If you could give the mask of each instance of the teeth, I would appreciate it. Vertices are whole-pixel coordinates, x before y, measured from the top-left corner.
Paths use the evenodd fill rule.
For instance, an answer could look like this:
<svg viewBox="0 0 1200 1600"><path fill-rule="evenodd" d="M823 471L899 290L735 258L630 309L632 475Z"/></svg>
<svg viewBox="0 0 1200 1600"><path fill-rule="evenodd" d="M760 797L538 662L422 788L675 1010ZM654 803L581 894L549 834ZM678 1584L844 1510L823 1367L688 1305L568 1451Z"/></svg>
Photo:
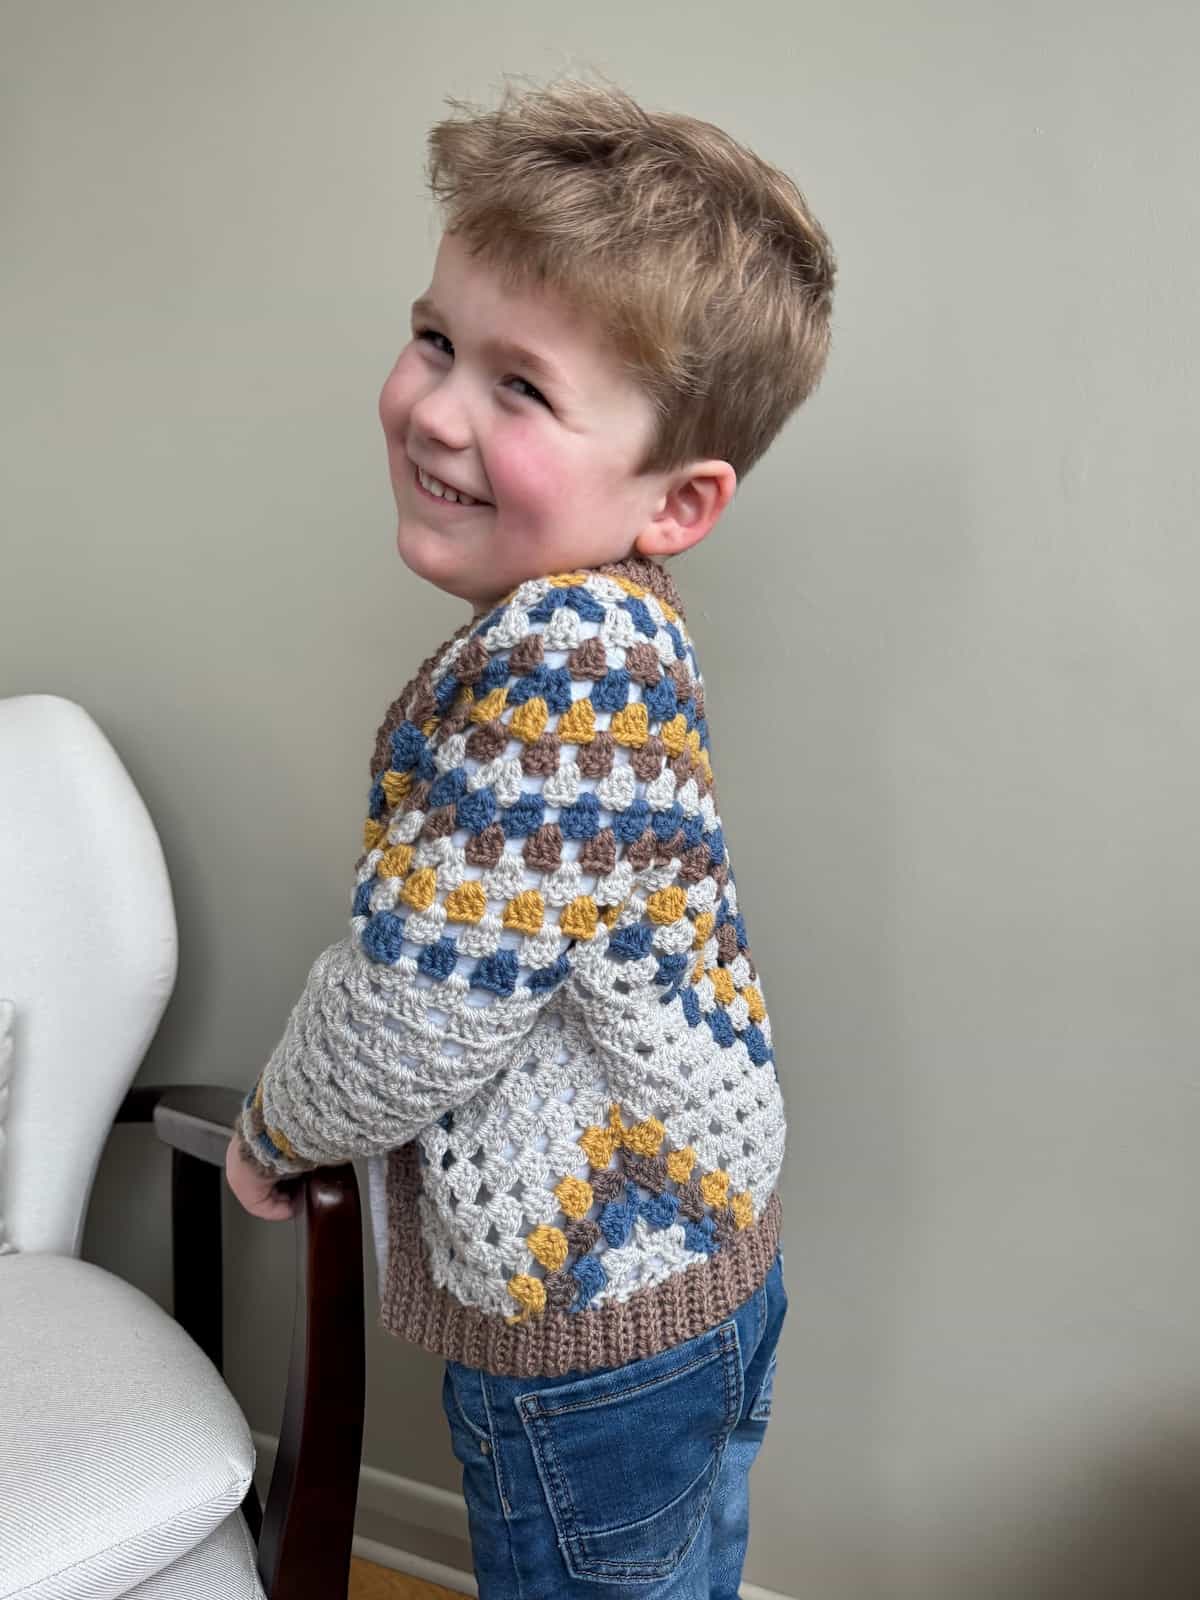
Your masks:
<svg viewBox="0 0 1200 1600"><path fill-rule="evenodd" d="M433 477L418 466L417 473L419 481L424 488L435 495L454 503L460 503L467 506L472 506L478 503L475 499L466 494L457 491Z"/></svg>

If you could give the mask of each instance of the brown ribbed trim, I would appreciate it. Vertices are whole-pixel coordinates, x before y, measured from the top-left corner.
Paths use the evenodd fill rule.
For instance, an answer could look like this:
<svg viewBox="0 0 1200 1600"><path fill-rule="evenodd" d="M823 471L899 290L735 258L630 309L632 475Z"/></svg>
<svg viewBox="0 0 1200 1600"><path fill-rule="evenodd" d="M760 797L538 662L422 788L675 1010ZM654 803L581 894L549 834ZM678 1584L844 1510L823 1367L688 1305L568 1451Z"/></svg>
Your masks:
<svg viewBox="0 0 1200 1600"><path fill-rule="evenodd" d="M625 577L648 590L686 620L686 614L680 593L671 575L664 566L648 557L632 554L623 560L598 566L595 570L608 575Z"/></svg>
<svg viewBox="0 0 1200 1600"><path fill-rule="evenodd" d="M387 1174L389 1264L379 1321L386 1331L454 1361L498 1375L560 1376L570 1371L622 1365L691 1339L727 1317L759 1288L769 1271L779 1246L782 1209L778 1192L773 1192L759 1221L736 1233L715 1256L692 1264L662 1283L636 1291L628 1300L575 1312L546 1311L518 1327L464 1304L433 1282L421 1233L417 1199L421 1186L418 1144L414 1141L389 1154Z"/></svg>

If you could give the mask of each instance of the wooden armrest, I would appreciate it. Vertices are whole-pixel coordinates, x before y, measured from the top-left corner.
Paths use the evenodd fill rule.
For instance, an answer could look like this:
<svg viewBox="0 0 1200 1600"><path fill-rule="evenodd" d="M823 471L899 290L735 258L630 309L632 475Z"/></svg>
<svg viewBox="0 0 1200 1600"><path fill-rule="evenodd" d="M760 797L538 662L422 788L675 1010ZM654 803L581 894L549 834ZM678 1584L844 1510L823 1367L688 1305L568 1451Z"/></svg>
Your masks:
<svg viewBox="0 0 1200 1600"><path fill-rule="evenodd" d="M130 1091L118 1114L118 1121L153 1121L159 1138L170 1146L209 1164L223 1167L228 1144L244 1102L244 1095L235 1088L210 1085L180 1085L163 1088L136 1088Z"/></svg>
<svg viewBox="0 0 1200 1600"><path fill-rule="evenodd" d="M258 1546L258 1568L270 1600L343 1600L347 1592L360 1467L365 1395L365 1346L361 1203L355 1169L348 1163L284 1181L304 1194L296 1213L297 1283L288 1380L277 1454L265 1508L260 1514L253 1484L242 1509ZM157 1136L172 1147L172 1236L176 1319L222 1371L221 1198L226 1150L245 1097L239 1090L220 1086L135 1087L120 1108L117 1121L153 1121Z"/></svg>

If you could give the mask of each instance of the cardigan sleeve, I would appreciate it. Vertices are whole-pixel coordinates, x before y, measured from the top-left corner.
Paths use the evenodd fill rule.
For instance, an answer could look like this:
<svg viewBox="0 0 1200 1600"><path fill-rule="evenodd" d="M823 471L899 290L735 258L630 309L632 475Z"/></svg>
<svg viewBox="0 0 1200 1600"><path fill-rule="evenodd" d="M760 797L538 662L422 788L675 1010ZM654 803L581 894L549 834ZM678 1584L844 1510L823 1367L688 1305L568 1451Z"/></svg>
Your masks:
<svg viewBox="0 0 1200 1600"><path fill-rule="evenodd" d="M238 1127L242 1148L264 1173L278 1177L399 1147L517 1061L535 1023L570 972L581 943L637 957L650 951L644 927L625 927L630 911L645 925L645 894L673 880L681 852L698 843L715 814L694 783L681 795L679 772L708 765L702 743L702 698L681 699L691 647L652 603L601 598L577 580L523 586L445 654L431 676L431 715L393 728L372 787L348 935L318 955L278 1044L245 1101ZM661 982L678 981L688 961L677 936ZM659 897L675 895L671 918L684 923L685 890L659 888Z"/></svg>

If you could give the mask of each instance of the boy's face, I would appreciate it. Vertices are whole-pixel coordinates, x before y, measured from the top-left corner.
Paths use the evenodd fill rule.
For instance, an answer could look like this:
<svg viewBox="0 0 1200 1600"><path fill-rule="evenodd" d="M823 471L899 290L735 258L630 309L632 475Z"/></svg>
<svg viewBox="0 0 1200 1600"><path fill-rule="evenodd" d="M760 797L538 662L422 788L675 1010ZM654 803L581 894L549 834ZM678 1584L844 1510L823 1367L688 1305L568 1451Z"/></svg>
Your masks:
<svg viewBox="0 0 1200 1600"><path fill-rule="evenodd" d="M654 409L590 322L545 291L515 291L451 233L440 244L430 287L413 308L413 335L385 382L378 402L398 514L397 549L406 565L424 579L484 611L526 579L623 559L663 505L669 474L634 474L653 434ZM466 494L476 503L452 502L423 486L422 477Z"/></svg>

